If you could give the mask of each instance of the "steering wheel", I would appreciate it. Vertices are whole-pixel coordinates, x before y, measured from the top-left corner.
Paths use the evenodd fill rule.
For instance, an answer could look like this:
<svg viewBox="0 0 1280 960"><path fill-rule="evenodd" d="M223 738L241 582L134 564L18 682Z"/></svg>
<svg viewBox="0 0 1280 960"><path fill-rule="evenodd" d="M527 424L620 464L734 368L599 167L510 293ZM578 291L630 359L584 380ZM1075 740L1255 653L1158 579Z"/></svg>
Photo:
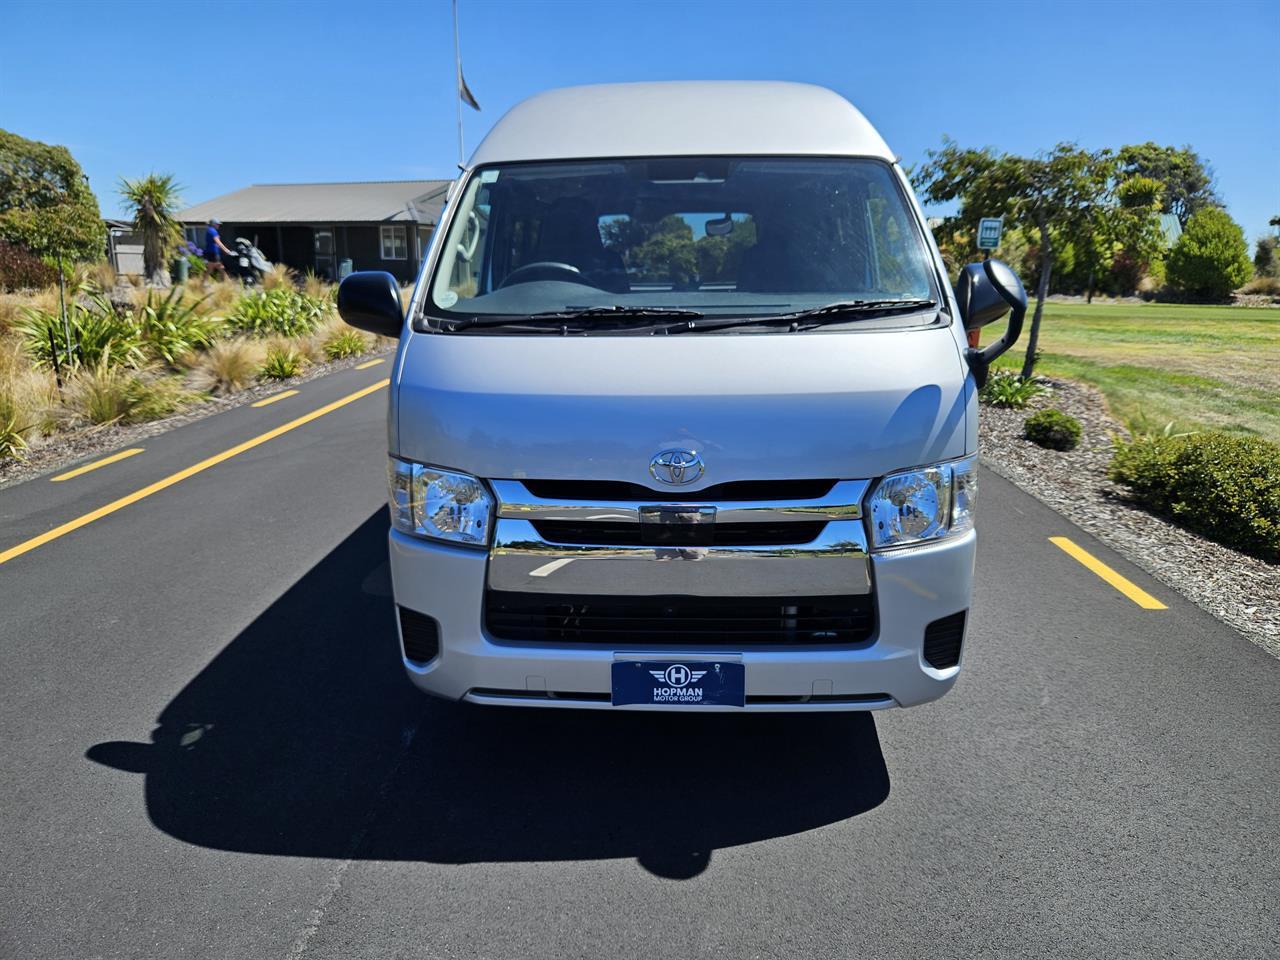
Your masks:
<svg viewBox="0 0 1280 960"><path fill-rule="evenodd" d="M546 280L556 280L594 287L597 286L582 275L577 267L563 262L541 261L526 264L509 273L498 287L504 288L515 284Z"/></svg>

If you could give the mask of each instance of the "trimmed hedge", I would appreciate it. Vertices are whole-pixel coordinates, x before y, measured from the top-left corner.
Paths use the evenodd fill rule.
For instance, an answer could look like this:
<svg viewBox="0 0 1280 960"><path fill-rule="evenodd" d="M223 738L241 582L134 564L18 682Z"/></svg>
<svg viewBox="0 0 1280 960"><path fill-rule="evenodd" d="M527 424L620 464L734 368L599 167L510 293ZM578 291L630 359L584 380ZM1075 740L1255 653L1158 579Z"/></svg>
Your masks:
<svg viewBox="0 0 1280 960"><path fill-rule="evenodd" d="M1024 434L1027 439L1044 448L1062 451L1072 450L1078 445L1082 436L1082 427L1078 420L1056 409L1045 409L1027 418L1024 423Z"/></svg>
<svg viewBox="0 0 1280 960"><path fill-rule="evenodd" d="M1280 562L1280 445L1256 438L1219 433L1200 433L1174 437L1141 438L1118 447L1109 468L1109 477L1126 487L1140 504L1208 538L1272 562Z"/></svg>

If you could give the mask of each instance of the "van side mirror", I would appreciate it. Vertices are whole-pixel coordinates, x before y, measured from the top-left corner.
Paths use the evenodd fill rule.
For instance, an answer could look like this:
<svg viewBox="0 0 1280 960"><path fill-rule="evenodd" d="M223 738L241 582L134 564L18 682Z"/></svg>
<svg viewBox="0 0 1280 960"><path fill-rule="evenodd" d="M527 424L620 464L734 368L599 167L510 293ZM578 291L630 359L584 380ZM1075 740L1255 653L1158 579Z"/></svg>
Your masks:
<svg viewBox="0 0 1280 960"><path fill-rule="evenodd" d="M958 278L955 292L965 330L972 331L995 321L1011 311L1007 329L999 339L982 349L967 348L966 358L979 388L986 383L990 364L1011 347L1020 335L1027 306L1026 292L1016 274L1005 264L995 259L967 265Z"/></svg>
<svg viewBox="0 0 1280 960"><path fill-rule="evenodd" d="M337 295L337 309L343 320L351 326L385 337L398 338L401 334L404 319L401 306L399 286L391 274L380 271L364 271L351 274L341 281Z"/></svg>

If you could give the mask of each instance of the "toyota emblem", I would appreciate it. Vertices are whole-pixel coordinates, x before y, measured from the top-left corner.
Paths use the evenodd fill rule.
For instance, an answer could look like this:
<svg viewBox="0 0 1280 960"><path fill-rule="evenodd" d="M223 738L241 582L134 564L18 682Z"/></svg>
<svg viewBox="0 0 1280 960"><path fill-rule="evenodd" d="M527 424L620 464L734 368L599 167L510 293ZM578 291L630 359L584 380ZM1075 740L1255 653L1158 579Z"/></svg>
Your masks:
<svg viewBox="0 0 1280 960"><path fill-rule="evenodd" d="M672 449L662 451L652 458L650 465L650 472L654 479L662 483L672 485L683 485L695 482L703 476L704 464L699 454L693 451Z"/></svg>

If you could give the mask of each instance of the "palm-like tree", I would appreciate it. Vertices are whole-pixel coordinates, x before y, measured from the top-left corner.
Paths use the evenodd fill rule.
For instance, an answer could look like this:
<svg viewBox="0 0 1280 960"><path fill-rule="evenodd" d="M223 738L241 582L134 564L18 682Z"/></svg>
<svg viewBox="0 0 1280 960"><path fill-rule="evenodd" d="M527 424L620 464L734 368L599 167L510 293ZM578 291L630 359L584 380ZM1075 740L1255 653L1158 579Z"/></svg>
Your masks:
<svg viewBox="0 0 1280 960"><path fill-rule="evenodd" d="M119 192L132 216L134 229L142 237L144 268L147 279L154 281L160 276L168 254L183 238L182 224L175 218L181 190L172 175L152 173L145 177L131 181L121 177Z"/></svg>

